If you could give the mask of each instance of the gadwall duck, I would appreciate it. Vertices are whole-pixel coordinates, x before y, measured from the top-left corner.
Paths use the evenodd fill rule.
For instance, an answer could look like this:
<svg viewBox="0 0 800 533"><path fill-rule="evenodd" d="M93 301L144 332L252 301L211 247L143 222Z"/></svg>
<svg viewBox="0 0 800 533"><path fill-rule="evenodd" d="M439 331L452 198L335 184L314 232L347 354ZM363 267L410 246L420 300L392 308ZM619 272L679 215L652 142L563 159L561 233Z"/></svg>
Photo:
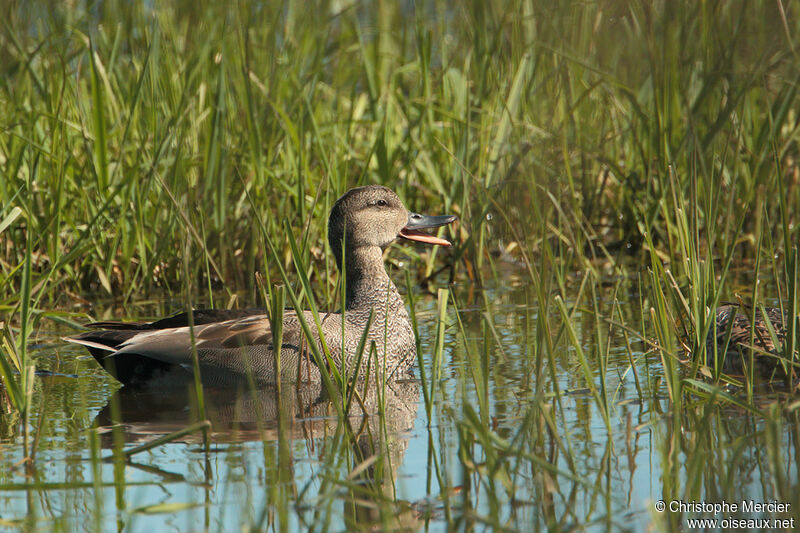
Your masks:
<svg viewBox="0 0 800 533"><path fill-rule="evenodd" d="M362 355L362 365L366 365L370 353L374 355L369 368L390 378L408 373L416 359L415 336L402 298L385 270L382 251L398 237L435 245L450 246L447 240L418 231L450 224L457 216L425 216L408 212L397 195L391 189L381 186L366 186L350 190L334 203L328 222L329 243L341 273L344 259L346 278L346 297L343 319L341 313L319 313L320 327L336 368L344 368L347 377L355 373L359 345L371 314L373 319L366 337L366 349ZM246 378L250 372L258 383L291 382L318 382L322 379L295 311L286 309L283 318L280 377L276 376L270 323L264 309L245 310L199 310L192 312L194 338L203 382L213 384ZM66 339L87 347L98 362L124 384L142 385L155 382L166 374L192 372L192 334L186 312L148 323L97 322L87 325L95 330ZM311 311L304 311L304 316L312 331L312 341L321 347L320 334Z"/></svg>
<svg viewBox="0 0 800 533"><path fill-rule="evenodd" d="M755 318L751 327L751 309L741 309L737 304L727 304L716 308L716 327L709 330L706 340L706 353L710 360L717 349L717 357L724 357L723 372L740 374L744 372L746 364L749 360L749 350L752 330L753 361L755 374L764 377L781 377L786 375L780 362L780 356L783 344L786 340L786 330L784 317L780 309L772 307L765 307L763 315L761 309L756 309ZM768 319L774 333L773 339L766 319ZM778 340L778 347L773 341Z"/></svg>

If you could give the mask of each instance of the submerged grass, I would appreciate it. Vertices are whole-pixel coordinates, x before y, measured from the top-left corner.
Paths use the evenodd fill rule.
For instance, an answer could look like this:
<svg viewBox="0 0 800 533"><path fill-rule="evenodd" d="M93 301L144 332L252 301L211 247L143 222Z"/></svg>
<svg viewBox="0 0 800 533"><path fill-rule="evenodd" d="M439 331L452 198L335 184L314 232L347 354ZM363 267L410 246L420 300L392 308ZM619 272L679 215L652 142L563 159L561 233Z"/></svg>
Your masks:
<svg viewBox="0 0 800 533"><path fill-rule="evenodd" d="M101 3L4 2L0 8L0 248L3 398L25 432L25 457L35 457L40 421L35 426L37 383L31 347L46 320L63 322L93 311L85 299L108 295L124 303L162 293L180 309L209 303L218 289L230 305L261 300L280 323L285 300L298 312L310 307L316 324L301 320L307 335L319 322L320 309L334 308L347 280L338 284L326 237L326 216L336 198L352 186L381 182L396 190L411 209L459 213L455 249L388 261L405 272L414 330L421 326L413 295L416 285L444 279L498 289L511 276L524 286L523 316L517 317L490 297L458 285L439 291L431 340L417 337L420 384L427 423L427 494L437 494L442 508L415 514L450 527L619 526L613 457L621 451L635 458L640 436L648 431L658 451L662 500L745 497L730 481L761 464L763 496L797 502L797 401L765 402L755 376L724 376L720 353L707 353L705 339L714 326L714 309L723 300L781 307L789 319L782 355L786 369L798 363L800 160L800 70L794 37L800 28L797 5L779 2L559 2L449 3L319 2L312 8L293 2L200 3L177 0L162 6L113 0ZM284 471L262 514L247 519L255 527L289 528L288 501L314 506L299 522L316 530L336 519L331 503L342 490L351 496L343 523L354 527L372 495L380 525L401 514L376 471L383 467L393 489L396 451L359 449L359 432L343 425L334 436L320 489L292 486ZM332 364L325 385L343 419L359 396ZM288 430L282 422L277 457L263 436L265 465L291 464ZM509 346L503 336L504 320L517 321L525 340ZM651 518L666 529L683 528L683 513ZM447 452L447 426L456 428L457 462ZM309 344L316 362L327 361L327 348ZM504 415L519 422L513 429L496 427ZM447 379L458 380L457 398L448 397ZM96 464L100 455L92 438L86 443ZM205 412L203 391L196 387L196 404ZM517 506L517 493L537 503ZM260 288L252 273L265 272ZM95 518L107 513L97 501ZM600 441L600 455L587 448Z"/></svg>

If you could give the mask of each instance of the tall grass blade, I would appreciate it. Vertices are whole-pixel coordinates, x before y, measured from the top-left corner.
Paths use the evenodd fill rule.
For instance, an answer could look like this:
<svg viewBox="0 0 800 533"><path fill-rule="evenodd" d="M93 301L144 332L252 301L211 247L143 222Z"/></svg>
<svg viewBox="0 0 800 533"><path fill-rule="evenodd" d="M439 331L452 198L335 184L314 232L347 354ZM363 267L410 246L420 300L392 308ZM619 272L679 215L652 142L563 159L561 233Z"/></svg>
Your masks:
<svg viewBox="0 0 800 533"><path fill-rule="evenodd" d="M107 125L105 115L105 89L100 77L99 58L91 41L89 42L89 50L91 69L91 98L92 104L91 109L94 139L93 150L95 165L95 172L98 179L98 187L103 195L110 185L109 176L108 146L107 137Z"/></svg>

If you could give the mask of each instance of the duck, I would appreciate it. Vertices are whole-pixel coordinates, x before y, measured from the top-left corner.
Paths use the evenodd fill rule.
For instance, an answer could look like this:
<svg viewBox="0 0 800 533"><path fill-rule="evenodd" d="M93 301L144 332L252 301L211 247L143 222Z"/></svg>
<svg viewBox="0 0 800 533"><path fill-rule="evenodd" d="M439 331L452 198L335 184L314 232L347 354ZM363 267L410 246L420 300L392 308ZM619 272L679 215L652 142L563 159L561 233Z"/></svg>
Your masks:
<svg viewBox="0 0 800 533"><path fill-rule="evenodd" d="M269 317L264 309L201 309L180 313L150 322L103 321L87 324L88 331L66 338L68 342L83 345L108 372L125 385L144 386L160 383L166 376L193 375L193 343L196 348L201 382L212 385L242 382L251 378L258 384L274 384L278 382L322 382L323 375L309 349L309 342L315 343L322 353L322 338L331 353L324 365L333 365L349 379L366 365L389 379L411 374L416 360L416 340L404 301L385 269L383 251L398 238L446 247L452 244L447 240L421 230L447 226L458 218L454 215L427 216L408 211L397 194L385 186L370 185L350 189L333 204L328 220L328 239L339 273L345 275L346 287L343 311L318 313L319 327L311 310L302 312L311 332L311 339L307 339L296 311L288 308L283 313L280 369L276 370L273 340ZM366 339L364 352L358 353L362 337Z"/></svg>
<svg viewBox="0 0 800 533"><path fill-rule="evenodd" d="M743 374L746 370L746 365L749 360L749 349L753 347L753 361L755 374L767 378L786 376L781 360L782 347L786 340L786 323L781 309L774 307L767 307L756 309L755 317L751 326L751 309L742 310L740 304L726 304L716 308L714 328L710 328L706 338L706 355L713 359L715 351L723 360L723 373ZM767 320L772 328L775 336L771 335Z"/></svg>

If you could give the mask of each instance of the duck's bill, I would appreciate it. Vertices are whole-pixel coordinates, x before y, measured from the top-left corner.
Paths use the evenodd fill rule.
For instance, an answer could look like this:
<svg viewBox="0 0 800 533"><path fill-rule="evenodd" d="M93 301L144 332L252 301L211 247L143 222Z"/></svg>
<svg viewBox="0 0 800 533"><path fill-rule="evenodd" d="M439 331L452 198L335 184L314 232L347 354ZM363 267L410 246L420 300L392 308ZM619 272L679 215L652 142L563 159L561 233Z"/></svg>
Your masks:
<svg viewBox="0 0 800 533"><path fill-rule="evenodd" d="M452 222L458 218L454 215L434 216L427 216L410 212L407 225L400 231L399 236L406 239L434 245L448 246L452 245L448 240L429 234L423 232L418 230L443 226Z"/></svg>

